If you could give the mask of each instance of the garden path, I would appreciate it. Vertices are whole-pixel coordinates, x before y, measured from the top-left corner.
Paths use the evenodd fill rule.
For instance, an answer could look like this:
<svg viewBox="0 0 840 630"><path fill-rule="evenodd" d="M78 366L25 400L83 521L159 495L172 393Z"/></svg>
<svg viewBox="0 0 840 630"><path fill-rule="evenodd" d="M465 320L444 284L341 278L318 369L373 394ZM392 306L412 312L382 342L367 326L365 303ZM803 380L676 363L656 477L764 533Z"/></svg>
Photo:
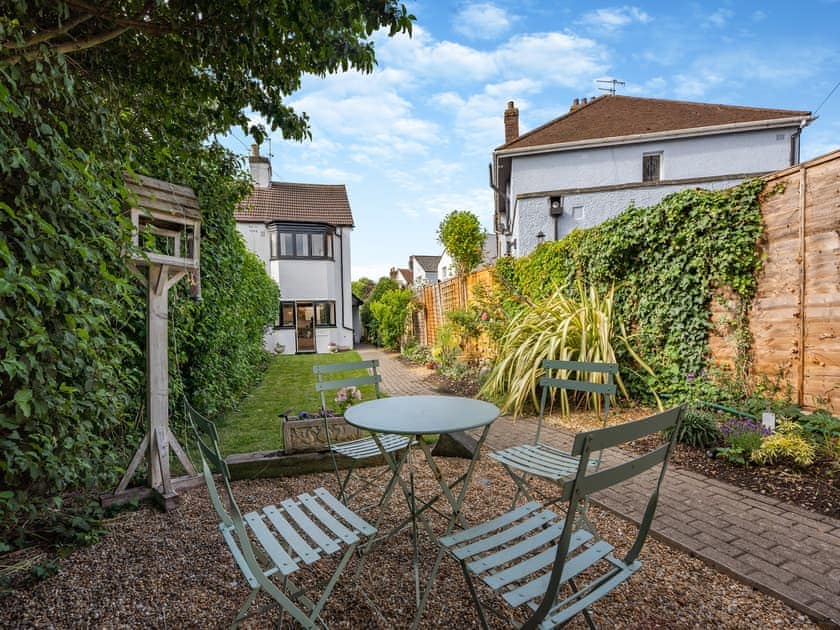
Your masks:
<svg viewBox="0 0 840 630"><path fill-rule="evenodd" d="M705 561L739 580L775 597L831 627L840 627L840 520L819 514L676 467L668 469L651 535ZM437 394L425 368L408 366L397 359L398 355L364 345L358 352L365 359L379 359L383 391L393 395ZM522 442L525 435L534 435L536 418L501 417L493 425L487 442L491 448L498 449ZM594 503L638 523L644 508L631 499L643 493L625 494L619 485L595 496ZM542 440L565 449L571 445L573 434L557 427L543 427ZM627 457L618 451L610 451L604 457L609 466ZM637 482L653 485L656 480L650 475L642 475Z"/></svg>

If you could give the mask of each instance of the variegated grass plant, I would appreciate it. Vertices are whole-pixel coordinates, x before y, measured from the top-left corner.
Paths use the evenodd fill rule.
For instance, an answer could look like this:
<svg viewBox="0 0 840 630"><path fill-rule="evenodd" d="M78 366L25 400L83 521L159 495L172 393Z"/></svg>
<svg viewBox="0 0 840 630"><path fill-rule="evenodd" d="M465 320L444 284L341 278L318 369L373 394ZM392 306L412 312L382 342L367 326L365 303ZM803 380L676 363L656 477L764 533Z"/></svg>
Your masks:
<svg viewBox="0 0 840 630"><path fill-rule="evenodd" d="M586 290L579 282L577 299L568 297L559 290L547 298L525 309L513 317L500 341L499 357L479 395L499 401L503 413L513 413L514 417L520 415L529 401L539 409L539 380L546 372L540 367L545 359L605 363L616 363L613 341L614 337L613 316L614 288L600 294L593 286ZM565 373L561 371L553 377L595 382L603 382L607 375L602 373ZM569 415L570 399L564 390L552 390L551 404L558 404L562 414ZM600 411L601 395L582 393L584 406ZM616 385L625 398L628 394L620 376L616 374Z"/></svg>

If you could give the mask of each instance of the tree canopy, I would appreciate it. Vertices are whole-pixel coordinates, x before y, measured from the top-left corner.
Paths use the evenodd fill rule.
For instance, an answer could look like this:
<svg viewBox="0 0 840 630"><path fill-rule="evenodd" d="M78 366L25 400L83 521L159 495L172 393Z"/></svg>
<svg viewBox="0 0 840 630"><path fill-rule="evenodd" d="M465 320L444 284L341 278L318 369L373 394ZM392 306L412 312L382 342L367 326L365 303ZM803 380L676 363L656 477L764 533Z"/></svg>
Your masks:
<svg viewBox="0 0 840 630"><path fill-rule="evenodd" d="M448 214L441 223L438 230L438 238L452 257L459 275L467 274L481 262L484 242L486 234L477 217L469 211L459 211L455 210Z"/></svg>
<svg viewBox="0 0 840 630"><path fill-rule="evenodd" d="M283 98L300 87L302 74L323 75L341 70L372 71L375 61L372 32L386 28L391 35L411 31L413 18L402 5L392 0L324 0L312 2L206 0L193 3L161 0L12 0L5 11L6 33L2 44L8 64L35 63L51 53L64 53L80 74L100 84L112 94L146 105L135 112L143 120L165 113L169 123L202 137L238 126L261 142L266 130L248 119L247 108L261 115L271 130L280 129L285 137L300 140L309 136L308 117L283 103Z"/></svg>

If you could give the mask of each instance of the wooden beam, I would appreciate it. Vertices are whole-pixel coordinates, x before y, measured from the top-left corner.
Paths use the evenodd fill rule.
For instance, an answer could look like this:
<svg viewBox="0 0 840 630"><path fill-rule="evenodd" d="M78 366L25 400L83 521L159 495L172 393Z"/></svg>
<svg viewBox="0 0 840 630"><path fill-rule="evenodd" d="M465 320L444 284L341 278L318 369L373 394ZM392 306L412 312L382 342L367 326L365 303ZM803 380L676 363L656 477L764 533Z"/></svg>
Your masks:
<svg viewBox="0 0 840 630"><path fill-rule="evenodd" d="M118 494L124 492L126 489L128 484L133 477L139 465L146 454L149 446L149 434L146 433L138 449L132 459L127 469L114 494Z"/></svg>
<svg viewBox="0 0 840 630"><path fill-rule="evenodd" d="M799 186L799 252L798 256L799 272L799 306L800 304L798 323L799 328L798 347L797 401L799 406L804 406L805 354L805 340L806 336L805 329L806 307L806 241L805 237L806 223L806 202L807 170L804 164L799 170L800 179Z"/></svg>
<svg viewBox="0 0 840 630"><path fill-rule="evenodd" d="M168 443L187 472L192 475L196 475L197 472L182 446L180 444L176 437L169 427L167 427Z"/></svg>

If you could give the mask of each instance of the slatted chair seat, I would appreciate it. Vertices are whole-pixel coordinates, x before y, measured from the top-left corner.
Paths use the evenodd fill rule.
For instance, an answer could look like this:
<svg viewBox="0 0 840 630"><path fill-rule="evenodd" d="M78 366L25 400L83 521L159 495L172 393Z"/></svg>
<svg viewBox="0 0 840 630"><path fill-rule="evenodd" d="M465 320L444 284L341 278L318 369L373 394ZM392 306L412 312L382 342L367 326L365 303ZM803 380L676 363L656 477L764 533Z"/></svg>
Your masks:
<svg viewBox="0 0 840 630"><path fill-rule="evenodd" d="M490 456L505 466L518 470L524 473L555 481L560 481L576 473L578 465L578 459L566 451L546 444L523 444L490 454ZM597 458L592 458L589 466L596 467L599 463Z"/></svg>
<svg viewBox="0 0 840 630"><path fill-rule="evenodd" d="M245 619L264 610L249 613L258 593L262 591L304 628L322 627L321 612L329 596L359 544L376 533L376 529L347 507L323 487L244 514L240 511L231 489L229 471L218 446L218 433L214 424L196 412L188 402L184 404L193 430L202 465L202 471L212 503L220 519L219 528L230 552L251 590L232 623L234 629ZM298 571L343 551L338 565L322 589L320 598L315 602L289 578ZM221 474L219 483L214 479L213 470Z"/></svg>
<svg viewBox="0 0 840 630"><path fill-rule="evenodd" d="M575 474L580 460L570 453L550 445L539 442L546 408L550 399L554 399L557 390L564 390L559 394L564 396L571 392L585 392L594 398L602 419L602 426L606 426L611 396L617 392L612 376L618 372L618 364L612 364L570 361L546 360L540 365L546 375L540 378L539 384L542 389L538 423L533 443L513 446L490 454L491 458L501 463L516 485L516 492L513 499L514 507L521 495L532 501L539 495L543 500L551 497L539 494L529 478L536 477L557 482ZM589 465L597 470L601 457L599 453L598 457L589 460ZM570 378L574 373L578 379Z"/></svg>
<svg viewBox="0 0 840 630"><path fill-rule="evenodd" d="M320 395L326 436L331 453L350 458L352 462L342 480L336 460L333 457L333 465L339 484L339 491L342 501L348 505L357 494L366 488L377 488L376 481L391 472L391 477L382 496L387 496L396 482L396 473L392 472L399 469L399 465L394 463L392 454L403 451L417 442L406 436L391 434L377 434L375 438L370 436L346 442L331 443L326 413L328 406L326 394L348 387L360 387L373 384L376 399L380 397L381 376L378 372L379 360L368 360L355 362L318 365L313 366L313 370L317 377L316 388ZM370 480L365 480L356 475L361 487L348 495L347 488L356 471L358 463L364 460L384 455L388 464L387 468ZM346 376L347 373L361 373L361 375ZM375 506L369 505L358 509L364 510Z"/></svg>
<svg viewBox="0 0 840 630"><path fill-rule="evenodd" d="M366 459L372 457L379 456L381 452L375 441L372 437L359 438L361 439L341 443L333 444L332 448L335 452L347 457L354 459ZM392 434L379 434L377 437L385 450L389 453L405 449L411 441L407 436L396 435Z"/></svg>
<svg viewBox="0 0 840 630"><path fill-rule="evenodd" d="M484 627L488 627L484 609L473 580L479 579L513 609L520 608L528 618L523 628L553 628L564 624L580 613L584 615L590 627L594 627L588 608L638 571L642 565L638 559L656 509L659 492L682 413L682 408L678 407L645 419L613 427L577 434L571 453L578 458L578 469L565 480L561 499L569 504L560 514L560 502L548 507L536 501L527 503L489 521L439 539L440 543L460 564ZM632 547L623 558L617 557L612 543L589 530L575 526L575 517L578 510L591 494L627 480L655 466L660 466L658 481L649 496L645 512ZM605 470L592 471L586 464L592 451L608 448L668 429L672 429L670 443ZM640 492L640 487L625 486L628 492Z"/></svg>

